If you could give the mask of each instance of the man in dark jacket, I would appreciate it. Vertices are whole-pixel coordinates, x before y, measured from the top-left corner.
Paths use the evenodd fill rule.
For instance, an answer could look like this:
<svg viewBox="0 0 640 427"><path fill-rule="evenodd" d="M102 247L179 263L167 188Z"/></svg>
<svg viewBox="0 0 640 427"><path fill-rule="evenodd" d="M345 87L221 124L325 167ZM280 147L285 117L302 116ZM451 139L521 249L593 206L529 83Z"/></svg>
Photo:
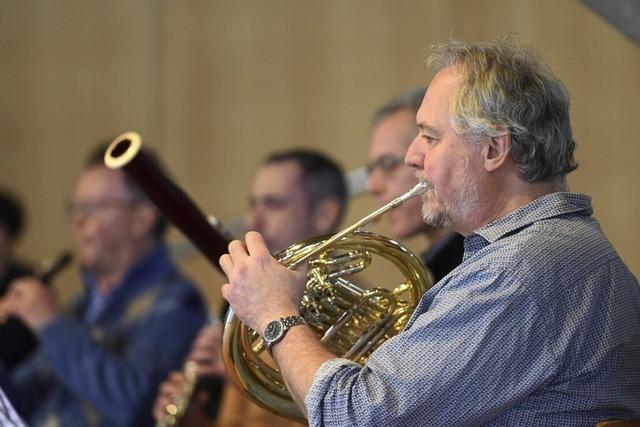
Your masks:
<svg viewBox="0 0 640 427"><path fill-rule="evenodd" d="M404 157L409 146L417 134L416 115L425 93L425 88L418 88L396 97L380 107L373 116L371 141L369 146L368 189L378 200L382 206L411 189L417 182L413 168L404 164ZM430 240L430 246L421 256L422 260L434 275L437 282L462 262L464 238L456 232L427 225L422 219L420 198L414 198L388 213L386 217L389 223L391 236L396 239L405 239L423 233Z"/></svg>

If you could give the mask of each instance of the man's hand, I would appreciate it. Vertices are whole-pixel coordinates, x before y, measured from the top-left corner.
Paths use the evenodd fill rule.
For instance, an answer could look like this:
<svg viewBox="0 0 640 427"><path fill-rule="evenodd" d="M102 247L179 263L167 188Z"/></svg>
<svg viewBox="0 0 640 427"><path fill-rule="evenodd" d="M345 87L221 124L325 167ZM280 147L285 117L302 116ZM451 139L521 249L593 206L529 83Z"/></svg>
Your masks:
<svg viewBox="0 0 640 427"><path fill-rule="evenodd" d="M187 359L196 363L196 374L198 377L212 375L226 376L225 368L222 358L222 329L220 325L212 325L201 330L193 344Z"/></svg>
<svg viewBox="0 0 640 427"><path fill-rule="evenodd" d="M262 333L268 322L281 317L296 315L300 312L298 307L304 292L304 286L306 282L306 266L294 271L288 269L281 265L269 252L261 235L256 232L248 232L245 237L245 243L236 240L229 244L229 254L223 255L220 259L220 265L230 282L222 286L222 295L230 304L236 316L245 324L256 331Z"/></svg>
<svg viewBox="0 0 640 427"><path fill-rule="evenodd" d="M14 316L22 320L32 331L36 332L48 325L59 314L58 305L53 291L45 286L42 282L34 278L27 277L14 280L9 287L7 292L0 302L0 317Z"/></svg>
<svg viewBox="0 0 640 427"><path fill-rule="evenodd" d="M152 414L155 420L158 421L166 415L166 406L174 402L175 396L181 394L183 390L183 388L187 381L185 375L180 371L174 371L169 376L166 381L161 384L152 410Z"/></svg>

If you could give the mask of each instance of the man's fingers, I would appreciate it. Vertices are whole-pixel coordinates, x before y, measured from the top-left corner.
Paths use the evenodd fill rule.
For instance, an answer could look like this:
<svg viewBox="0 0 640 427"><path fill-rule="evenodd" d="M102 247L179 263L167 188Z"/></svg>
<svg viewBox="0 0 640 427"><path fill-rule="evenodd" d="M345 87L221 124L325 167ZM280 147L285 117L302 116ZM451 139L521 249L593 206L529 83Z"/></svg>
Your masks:
<svg viewBox="0 0 640 427"><path fill-rule="evenodd" d="M198 363L204 363L216 361L220 357L219 352L217 348L195 348L189 356L189 360L192 360Z"/></svg>
<svg viewBox="0 0 640 427"><path fill-rule="evenodd" d="M228 301L231 295L231 286L229 283L225 283L227 284L222 285L221 290L221 294L224 299Z"/></svg>
<svg viewBox="0 0 640 427"><path fill-rule="evenodd" d="M229 254L235 264L248 256L247 250L243 242L239 240L235 240L230 242L228 246Z"/></svg>
<svg viewBox="0 0 640 427"><path fill-rule="evenodd" d="M263 256L267 255L270 256L270 253L262 236L257 232L253 231L249 231L245 236L246 247L249 255L254 256Z"/></svg>
<svg viewBox="0 0 640 427"><path fill-rule="evenodd" d="M186 381L186 377L182 371L172 371L169 377L169 381L173 382L174 383L181 383Z"/></svg>
<svg viewBox="0 0 640 427"><path fill-rule="evenodd" d="M222 328L218 324L214 326L210 326L202 330L198 335L194 343L194 346L198 346L201 342L206 345L210 343L216 343L221 340L222 336Z"/></svg>
<svg viewBox="0 0 640 427"><path fill-rule="evenodd" d="M176 394L180 391L181 385L182 384L178 384L171 382L166 382L161 385L161 386L160 390L162 395L171 396L175 395Z"/></svg>
<svg viewBox="0 0 640 427"><path fill-rule="evenodd" d="M294 271L299 274L302 275L306 276L308 268L308 260L297 265Z"/></svg>
<svg viewBox="0 0 640 427"><path fill-rule="evenodd" d="M16 314L17 311L21 302L21 297L23 294L23 284L19 280L15 280L9 287L4 297L0 301L0 316L5 317L5 318Z"/></svg>
<svg viewBox="0 0 640 427"><path fill-rule="evenodd" d="M229 254L225 254L221 256L219 260L219 264L226 276L229 277L232 271L233 271L234 265L233 261L230 255Z"/></svg>

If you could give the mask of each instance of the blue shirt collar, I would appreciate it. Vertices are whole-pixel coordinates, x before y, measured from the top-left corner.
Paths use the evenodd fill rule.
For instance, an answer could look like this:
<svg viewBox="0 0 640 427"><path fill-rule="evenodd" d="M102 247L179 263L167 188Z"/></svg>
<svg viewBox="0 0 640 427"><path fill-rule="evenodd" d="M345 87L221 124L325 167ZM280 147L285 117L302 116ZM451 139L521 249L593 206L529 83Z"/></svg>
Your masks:
<svg viewBox="0 0 640 427"><path fill-rule="evenodd" d="M519 230L525 228L538 221L570 214L574 214L588 216L592 214L591 198L585 194L565 192L554 192L541 197L484 226L470 234L465 240L465 260L468 256L468 253L472 253L483 247Z"/></svg>

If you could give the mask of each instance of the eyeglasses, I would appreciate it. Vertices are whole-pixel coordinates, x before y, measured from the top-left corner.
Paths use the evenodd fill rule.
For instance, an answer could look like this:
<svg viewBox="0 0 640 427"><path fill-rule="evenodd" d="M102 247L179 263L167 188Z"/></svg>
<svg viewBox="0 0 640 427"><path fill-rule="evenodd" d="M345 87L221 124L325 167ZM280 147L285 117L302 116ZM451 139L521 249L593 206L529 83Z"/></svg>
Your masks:
<svg viewBox="0 0 640 427"><path fill-rule="evenodd" d="M392 155L384 155L369 163L366 167L367 174L370 175L374 170L379 169L384 173L390 172L400 165L404 163L404 158L400 156Z"/></svg>
<svg viewBox="0 0 640 427"><path fill-rule="evenodd" d="M120 208L130 208L140 202L136 199L105 199L101 200L88 202L67 202L65 211L70 218L81 216L95 216L109 209Z"/></svg>

